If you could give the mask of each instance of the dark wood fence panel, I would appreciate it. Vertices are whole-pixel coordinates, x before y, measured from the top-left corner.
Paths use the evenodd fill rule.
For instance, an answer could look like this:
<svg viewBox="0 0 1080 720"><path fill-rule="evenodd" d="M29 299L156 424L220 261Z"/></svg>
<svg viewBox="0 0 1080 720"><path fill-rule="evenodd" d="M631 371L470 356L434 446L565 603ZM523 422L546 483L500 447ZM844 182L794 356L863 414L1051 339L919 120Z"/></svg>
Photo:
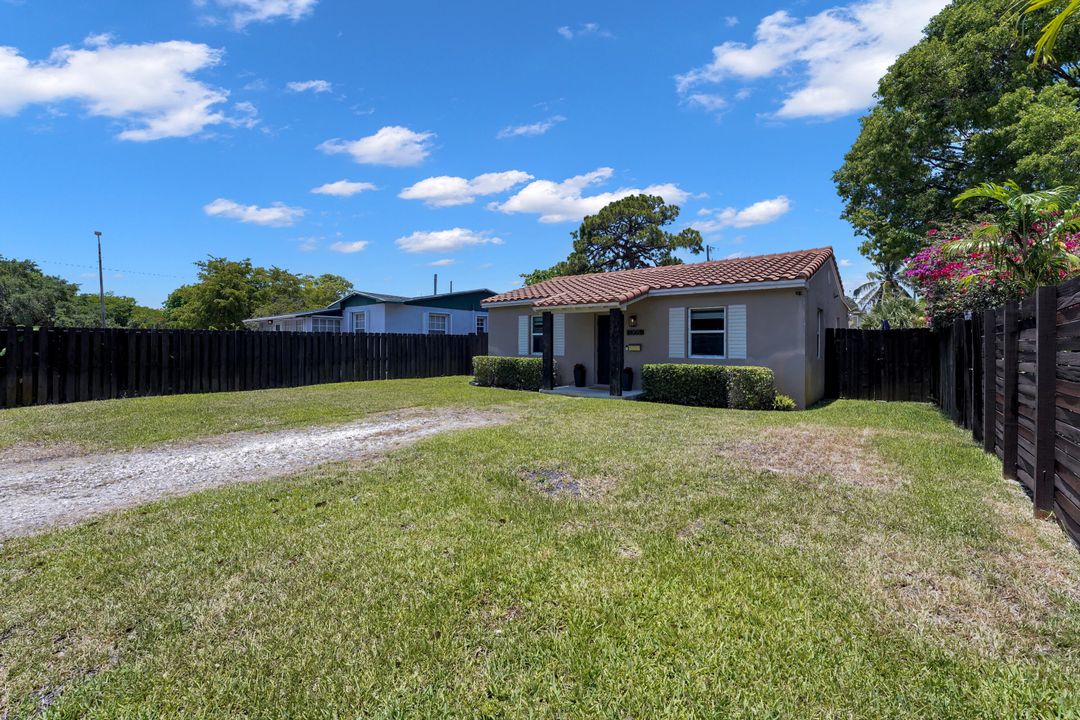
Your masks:
<svg viewBox="0 0 1080 720"><path fill-rule="evenodd" d="M825 372L825 392L827 398L840 398L907 401L929 401L935 396L938 372L936 367L938 338L926 329L887 330L828 329L826 333Z"/></svg>
<svg viewBox="0 0 1080 720"><path fill-rule="evenodd" d="M43 328L0 328L0 408L142 396L249 390L347 381L471 374L472 357L487 353L488 335L416 335L216 331Z"/></svg>

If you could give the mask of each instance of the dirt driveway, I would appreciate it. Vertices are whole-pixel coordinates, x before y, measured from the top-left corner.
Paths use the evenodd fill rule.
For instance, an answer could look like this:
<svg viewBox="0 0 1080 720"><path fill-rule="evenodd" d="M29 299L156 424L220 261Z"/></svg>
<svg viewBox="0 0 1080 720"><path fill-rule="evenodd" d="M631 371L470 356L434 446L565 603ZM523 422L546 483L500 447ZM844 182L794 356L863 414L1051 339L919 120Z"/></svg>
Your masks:
<svg viewBox="0 0 1080 720"><path fill-rule="evenodd" d="M374 460L390 451L436 433L506 422L506 414L445 409L430 411L407 411L373 416L347 425L298 429L268 433L232 433L192 443L174 444L127 452L35 459L32 454L5 451L0 476L0 541L58 525L74 523L102 513L209 488L285 475L326 462Z"/></svg>

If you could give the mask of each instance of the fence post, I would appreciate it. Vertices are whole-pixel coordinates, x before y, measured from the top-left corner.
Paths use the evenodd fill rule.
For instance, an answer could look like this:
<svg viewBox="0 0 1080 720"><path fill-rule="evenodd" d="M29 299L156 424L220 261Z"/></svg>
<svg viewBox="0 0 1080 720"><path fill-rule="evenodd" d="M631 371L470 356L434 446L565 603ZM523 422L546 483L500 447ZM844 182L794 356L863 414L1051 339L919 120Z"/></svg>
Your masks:
<svg viewBox="0 0 1080 720"><path fill-rule="evenodd" d="M1036 292L1036 407L1035 430L1034 506L1036 517L1043 518L1051 516L1053 511L1055 463L1054 452L1055 441L1056 351L1056 337L1057 287L1039 287Z"/></svg>
<svg viewBox="0 0 1080 720"><path fill-rule="evenodd" d="M1004 305L1003 352L1004 361L1003 374L1003 477L1010 479L1017 480L1018 408L1018 304L1015 300Z"/></svg>
<svg viewBox="0 0 1080 720"><path fill-rule="evenodd" d="M996 377L997 373L996 356L996 313L991 309L983 310L983 333L982 340L983 362L983 409L983 447L986 452L994 453L996 438Z"/></svg>

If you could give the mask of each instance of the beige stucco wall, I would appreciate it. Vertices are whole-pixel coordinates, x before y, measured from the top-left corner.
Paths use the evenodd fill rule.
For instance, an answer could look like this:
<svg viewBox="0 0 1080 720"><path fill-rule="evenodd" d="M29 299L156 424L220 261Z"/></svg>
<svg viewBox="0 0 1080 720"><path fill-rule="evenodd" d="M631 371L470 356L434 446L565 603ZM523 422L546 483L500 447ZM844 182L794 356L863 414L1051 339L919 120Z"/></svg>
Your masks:
<svg viewBox="0 0 1080 720"><path fill-rule="evenodd" d="M637 315L637 328L644 331L643 335L624 336L624 345L641 344L641 352L624 352L624 366L634 369L634 388L640 388L641 365L666 362L765 366L774 371L778 391L792 397L801 408L821 400L824 389L824 359L816 356L816 312L819 307L825 311L825 327L846 327L847 313L834 271L827 265L803 288L784 288L721 293L654 296L629 305L625 310L627 331L630 316ZM746 304L747 355L746 359L726 360L668 357L668 316L671 307L692 308L715 307L735 304ZM556 358L560 371L559 384L572 382L572 365L580 363L586 366L588 384L596 384L596 312L565 314L565 356ZM492 355L517 356L518 316L533 314L530 306L490 308L489 351Z"/></svg>

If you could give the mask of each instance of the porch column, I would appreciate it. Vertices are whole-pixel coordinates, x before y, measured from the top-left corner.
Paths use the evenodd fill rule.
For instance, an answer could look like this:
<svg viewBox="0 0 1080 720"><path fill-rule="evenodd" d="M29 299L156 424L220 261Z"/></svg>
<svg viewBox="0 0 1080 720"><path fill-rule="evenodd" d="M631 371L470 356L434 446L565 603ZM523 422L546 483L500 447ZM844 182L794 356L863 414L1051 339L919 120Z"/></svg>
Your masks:
<svg viewBox="0 0 1080 720"><path fill-rule="evenodd" d="M549 390L554 387L554 348L553 317L552 313L544 311L542 315L543 334L542 335L542 371L541 388Z"/></svg>
<svg viewBox="0 0 1080 720"><path fill-rule="evenodd" d="M623 310L614 307L610 311L609 334L609 395L614 396L622 396L621 378L624 362L624 346L623 342L624 328Z"/></svg>

